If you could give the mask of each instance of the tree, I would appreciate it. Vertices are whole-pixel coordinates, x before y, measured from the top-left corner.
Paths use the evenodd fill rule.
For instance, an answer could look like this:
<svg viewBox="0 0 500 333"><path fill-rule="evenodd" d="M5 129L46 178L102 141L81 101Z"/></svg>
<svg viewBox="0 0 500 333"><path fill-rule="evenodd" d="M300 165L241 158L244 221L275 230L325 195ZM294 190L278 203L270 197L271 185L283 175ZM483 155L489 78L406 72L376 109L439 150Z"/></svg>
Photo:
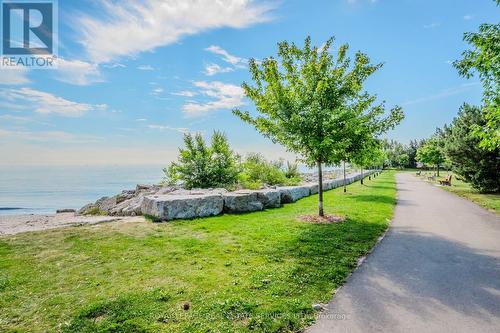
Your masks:
<svg viewBox="0 0 500 333"><path fill-rule="evenodd" d="M364 149L360 150L354 157L353 155L352 161L355 165L361 168L361 184L363 185L364 181L363 180L363 170L371 166L375 166L374 162L378 162L383 154L382 147L381 143L377 140L373 139L373 140L365 142Z"/></svg>
<svg viewBox="0 0 500 333"><path fill-rule="evenodd" d="M180 182L187 188L199 188L222 187L230 188L235 185L239 171L238 166L238 156L233 153L230 148L226 136L220 132L216 131L212 134L211 145L207 146L201 134L198 133L194 135L189 134L185 134L184 139L185 148L180 148L178 162L172 162L170 166L164 170L168 184L176 184Z"/></svg>
<svg viewBox="0 0 500 333"><path fill-rule="evenodd" d="M479 144L480 139L472 133L475 126L484 126L485 120L479 108L465 104L461 108L459 114L453 121L447 135L445 145L445 152L454 172L466 181L470 183L472 187L482 192L500 192L500 179L499 175L500 165L500 149L489 150L481 148Z"/></svg>
<svg viewBox="0 0 500 333"><path fill-rule="evenodd" d="M458 60L453 63L461 76L470 78L477 72L484 88L483 99L483 116L485 120L481 126L475 124L474 132L480 139L481 147L493 150L500 148L500 23L495 24L482 24L479 28L479 32L468 32L464 34L464 40L472 46L472 49L462 52L462 59ZM498 6L500 1L496 0Z"/></svg>
<svg viewBox="0 0 500 333"><path fill-rule="evenodd" d="M445 155L443 149L444 142L439 135L436 135L430 139L422 146L417 150L417 160L423 163L436 167L437 171L437 176L439 176L440 166L444 164L446 160Z"/></svg>
<svg viewBox="0 0 500 333"><path fill-rule="evenodd" d="M324 216L323 206L322 165L336 165L341 162L349 140L360 126L374 134L383 132L397 124L403 117L401 109L397 107L393 108L389 117L380 119L384 112L384 104L374 105L376 98L363 91L363 84L366 79L380 68L381 64L372 65L365 54L357 51L353 66L347 56L348 44L339 47L336 59L329 52L334 38L329 39L321 49L311 46L311 39L307 36L303 49L285 41L278 43L278 61L271 56L259 63L254 59L250 60L249 67L254 85L243 83L243 88L247 97L254 102L258 115L251 115L249 111L233 110L234 114L253 126L261 133L276 143L280 143L289 150L301 155L307 165L317 165L319 177L319 215Z"/></svg>
<svg viewBox="0 0 500 333"><path fill-rule="evenodd" d="M396 141L393 140L389 141L384 141L384 148L387 154L387 162L390 167L399 168L404 168L407 164L409 159L406 150L408 149L404 145Z"/></svg>
<svg viewBox="0 0 500 333"><path fill-rule="evenodd" d="M424 144L426 142L423 140L419 140L421 141L415 140L411 140L409 145L406 150L407 151L408 159L408 163L407 167L412 168L416 168L417 166L416 162L417 164L416 156L418 148Z"/></svg>

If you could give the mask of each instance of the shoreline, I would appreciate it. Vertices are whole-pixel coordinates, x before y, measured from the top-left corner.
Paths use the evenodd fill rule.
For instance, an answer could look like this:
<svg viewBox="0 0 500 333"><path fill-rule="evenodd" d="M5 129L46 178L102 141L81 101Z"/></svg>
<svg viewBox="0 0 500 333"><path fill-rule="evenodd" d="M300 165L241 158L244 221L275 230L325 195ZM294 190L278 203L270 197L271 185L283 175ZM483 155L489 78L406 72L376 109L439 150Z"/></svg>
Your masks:
<svg viewBox="0 0 500 333"><path fill-rule="evenodd" d="M74 213L56 213L52 214L31 214L9 215L0 215L0 236L7 236L25 232L40 231L71 226L88 225L92 225L107 222L132 222L145 221L142 216L129 217L117 216L85 216L77 215Z"/></svg>

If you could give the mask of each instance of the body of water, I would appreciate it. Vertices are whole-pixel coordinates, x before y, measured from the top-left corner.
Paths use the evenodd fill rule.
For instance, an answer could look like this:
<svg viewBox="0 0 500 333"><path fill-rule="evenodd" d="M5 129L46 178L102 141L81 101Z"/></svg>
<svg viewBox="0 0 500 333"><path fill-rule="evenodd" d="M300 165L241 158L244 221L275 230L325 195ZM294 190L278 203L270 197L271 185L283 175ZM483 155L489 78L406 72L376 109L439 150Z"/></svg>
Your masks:
<svg viewBox="0 0 500 333"><path fill-rule="evenodd" d="M69 208L77 209L90 202L94 202L100 197L114 195L126 189L134 189L137 184L151 184L160 182L163 176L162 166L158 165L146 166L31 166L20 166L10 167L0 166L0 215L25 214L36 214L55 213L56 209Z"/></svg>
<svg viewBox="0 0 500 333"><path fill-rule="evenodd" d="M77 209L104 196L111 196L119 193L123 190L135 188L136 184L157 184L163 179L162 165L148 165L146 166L18 166L12 167L0 166L0 215L37 214L55 213L56 209ZM314 172L317 170L307 168L301 165L299 168L301 172ZM332 170L337 168L325 168L325 170Z"/></svg>

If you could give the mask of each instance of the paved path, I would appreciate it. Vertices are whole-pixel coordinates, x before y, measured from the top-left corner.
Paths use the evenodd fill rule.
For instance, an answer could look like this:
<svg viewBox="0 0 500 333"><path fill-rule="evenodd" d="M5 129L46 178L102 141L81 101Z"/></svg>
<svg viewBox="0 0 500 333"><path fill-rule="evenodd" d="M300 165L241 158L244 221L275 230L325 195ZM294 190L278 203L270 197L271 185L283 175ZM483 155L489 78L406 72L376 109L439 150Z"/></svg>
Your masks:
<svg viewBox="0 0 500 333"><path fill-rule="evenodd" d="M468 201L422 181L409 174L397 174L398 200L394 220L388 233L361 267L355 271L329 304L323 316L306 332L310 333L339 332L440 332L470 332L475 333L500 332L500 217Z"/></svg>

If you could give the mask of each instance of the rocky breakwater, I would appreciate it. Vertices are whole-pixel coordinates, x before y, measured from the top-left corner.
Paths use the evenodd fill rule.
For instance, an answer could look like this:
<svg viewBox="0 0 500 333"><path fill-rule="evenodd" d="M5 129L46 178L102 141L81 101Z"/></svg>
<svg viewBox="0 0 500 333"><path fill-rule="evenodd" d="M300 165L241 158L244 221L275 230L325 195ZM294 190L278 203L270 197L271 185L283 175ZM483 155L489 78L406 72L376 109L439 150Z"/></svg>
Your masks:
<svg viewBox="0 0 500 333"><path fill-rule="evenodd" d="M133 190L127 190L113 197L104 197L91 204L85 206L77 212L83 214L123 216L150 215L157 219L166 221L176 219L185 219L218 215L224 213L240 213L280 207L282 204L294 202L304 197L318 193L318 183L308 182L298 186L275 187L257 190L241 190L230 192L224 189L199 189L187 190L174 187L155 185L139 185ZM325 190L336 188L343 185L343 179L326 179L323 184ZM347 185L362 178L360 174L351 174L346 180ZM362 176L366 177L374 171L368 171Z"/></svg>

